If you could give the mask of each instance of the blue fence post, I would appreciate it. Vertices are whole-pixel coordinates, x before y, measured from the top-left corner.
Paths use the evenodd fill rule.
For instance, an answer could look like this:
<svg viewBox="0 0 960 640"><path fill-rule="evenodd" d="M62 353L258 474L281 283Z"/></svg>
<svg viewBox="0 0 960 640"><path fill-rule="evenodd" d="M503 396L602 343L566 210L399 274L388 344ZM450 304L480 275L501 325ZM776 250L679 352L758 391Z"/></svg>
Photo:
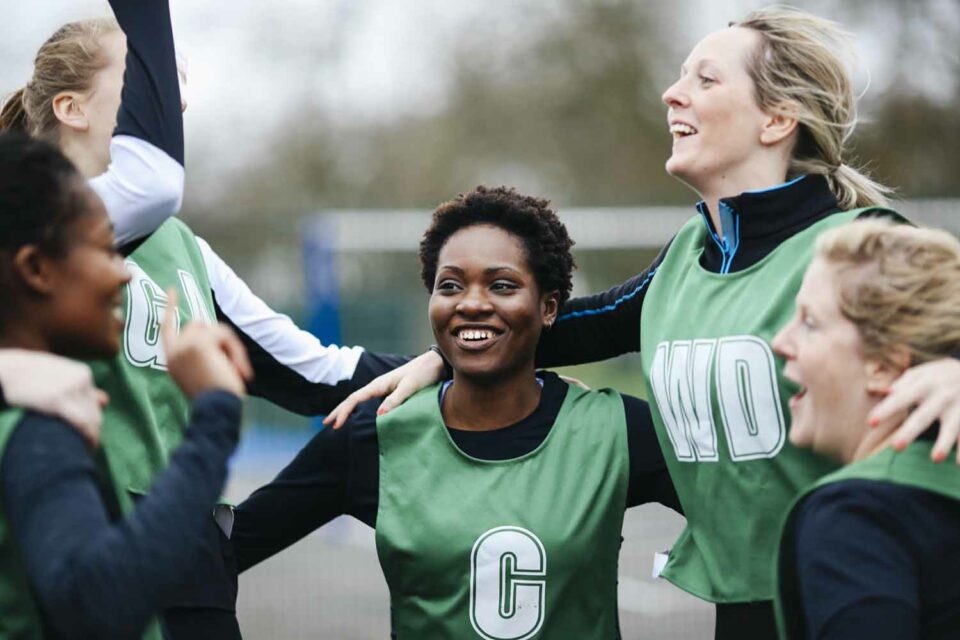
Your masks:
<svg viewBox="0 0 960 640"><path fill-rule="evenodd" d="M306 297L307 329L325 344L341 344L340 307L339 279L337 266L336 223L333 218L321 214L307 220L302 226L302 253L304 273L304 282ZM318 429L322 428L321 418L316 418L313 422L314 427Z"/></svg>

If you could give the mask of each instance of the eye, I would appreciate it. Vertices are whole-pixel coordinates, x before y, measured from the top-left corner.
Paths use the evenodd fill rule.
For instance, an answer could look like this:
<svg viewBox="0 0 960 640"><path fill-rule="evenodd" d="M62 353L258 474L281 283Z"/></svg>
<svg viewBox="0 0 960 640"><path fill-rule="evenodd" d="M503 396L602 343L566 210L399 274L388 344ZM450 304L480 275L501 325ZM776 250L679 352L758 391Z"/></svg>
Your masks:
<svg viewBox="0 0 960 640"><path fill-rule="evenodd" d="M816 329L817 327L816 323L813 320L807 313L802 313L800 317L801 324L805 329L812 330Z"/></svg>
<svg viewBox="0 0 960 640"><path fill-rule="evenodd" d="M704 86L710 86L716 83L715 79L709 76L701 74L699 76L700 84Z"/></svg>
<svg viewBox="0 0 960 640"><path fill-rule="evenodd" d="M511 292L520 289L518 285L512 282L503 280L498 280L491 284L490 288L494 291L505 292Z"/></svg>
<svg viewBox="0 0 960 640"><path fill-rule="evenodd" d="M462 289L461 285L456 281L448 278L442 280L435 285L435 291L438 291L446 293L453 293Z"/></svg>

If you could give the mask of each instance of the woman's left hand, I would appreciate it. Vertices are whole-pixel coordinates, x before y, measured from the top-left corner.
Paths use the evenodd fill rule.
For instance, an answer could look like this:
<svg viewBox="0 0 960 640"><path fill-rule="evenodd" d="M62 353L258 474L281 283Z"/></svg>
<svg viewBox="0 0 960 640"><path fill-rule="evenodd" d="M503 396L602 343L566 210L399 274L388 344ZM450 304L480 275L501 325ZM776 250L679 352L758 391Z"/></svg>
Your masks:
<svg viewBox="0 0 960 640"><path fill-rule="evenodd" d="M885 426L893 428L900 423L892 437L893 446L898 450L902 450L936 421L940 422L939 434L931 453L931 458L936 462L942 462L960 439L960 359L946 358L909 368L890 386L888 395L872 409L868 419L871 427ZM957 461L960 465L960 446L958 446Z"/></svg>

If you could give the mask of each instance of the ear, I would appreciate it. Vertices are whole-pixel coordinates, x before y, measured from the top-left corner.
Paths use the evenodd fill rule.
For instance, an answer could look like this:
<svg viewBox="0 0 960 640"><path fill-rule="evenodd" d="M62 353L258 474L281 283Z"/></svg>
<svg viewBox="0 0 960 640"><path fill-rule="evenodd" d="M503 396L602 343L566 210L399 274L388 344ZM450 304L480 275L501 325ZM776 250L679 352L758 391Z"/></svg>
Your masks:
<svg viewBox="0 0 960 640"><path fill-rule="evenodd" d="M60 93L55 96L52 102L53 111L59 123L75 131L85 131L89 129L89 121L85 112L84 107L83 96L76 92L66 91Z"/></svg>
<svg viewBox="0 0 960 640"><path fill-rule="evenodd" d="M768 146L773 146L787 139L796 131L799 124L797 117L797 109L792 105L787 105L776 109L768 114L761 130L760 139L761 143Z"/></svg>
<svg viewBox="0 0 960 640"><path fill-rule="evenodd" d="M891 348L888 354L888 359L882 360L872 358L867 360L865 364L867 376L867 393L873 395L885 395L891 385L910 365L910 354L907 349L899 346Z"/></svg>
<svg viewBox="0 0 960 640"><path fill-rule="evenodd" d="M559 309L559 293L555 291L541 295L541 312L543 320L544 329L549 329L556 321Z"/></svg>
<svg viewBox="0 0 960 640"><path fill-rule="evenodd" d="M46 296L51 295L55 286L55 275L50 257L42 253L37 245L29 244L18 249L13 258L13 271L31 293Z"/></svg>

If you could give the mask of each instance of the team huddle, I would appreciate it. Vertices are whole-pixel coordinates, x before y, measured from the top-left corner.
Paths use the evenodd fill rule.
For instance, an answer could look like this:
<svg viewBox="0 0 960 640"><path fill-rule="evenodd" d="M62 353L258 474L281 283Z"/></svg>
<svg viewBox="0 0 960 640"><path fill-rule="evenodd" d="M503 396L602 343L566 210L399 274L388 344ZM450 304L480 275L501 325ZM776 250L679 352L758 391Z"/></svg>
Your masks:
<svg viewBox="0 0 960 640"><path fill-rule="evenodd" d="M239 575L345 513L375 529L377 554L390 592L392 637L400 639L619 639L617 580L624 510L655 501L684 515L685 525L659 575L716 608L715 638L853 639L954 638L960 633L960 465L947 458L960 435L960 241L944 231L916 226L890 207L887 188L848 163L847 139L857 120L849 75L835 53L845 38L837 25L793 8L763 8L700 40L683 62L679 79L662 94L673 147L665 168L700 197L693 215L644 271L606 292L572 299L573 239L549 201L505 186L475 188L438 205L418 249L435 345L416 358L324 344L261 301L204 240L177 218L184 190L183 101L167 0L109 0L116 18L67 23L42 44L30 83L3 102L0 121L0 639L72 638L233 639L243 637L235 610ZM273 480L235 507L221 501L247 393L327 424ZM545 369L640 351L648 399L583 388Z"/></svg>

